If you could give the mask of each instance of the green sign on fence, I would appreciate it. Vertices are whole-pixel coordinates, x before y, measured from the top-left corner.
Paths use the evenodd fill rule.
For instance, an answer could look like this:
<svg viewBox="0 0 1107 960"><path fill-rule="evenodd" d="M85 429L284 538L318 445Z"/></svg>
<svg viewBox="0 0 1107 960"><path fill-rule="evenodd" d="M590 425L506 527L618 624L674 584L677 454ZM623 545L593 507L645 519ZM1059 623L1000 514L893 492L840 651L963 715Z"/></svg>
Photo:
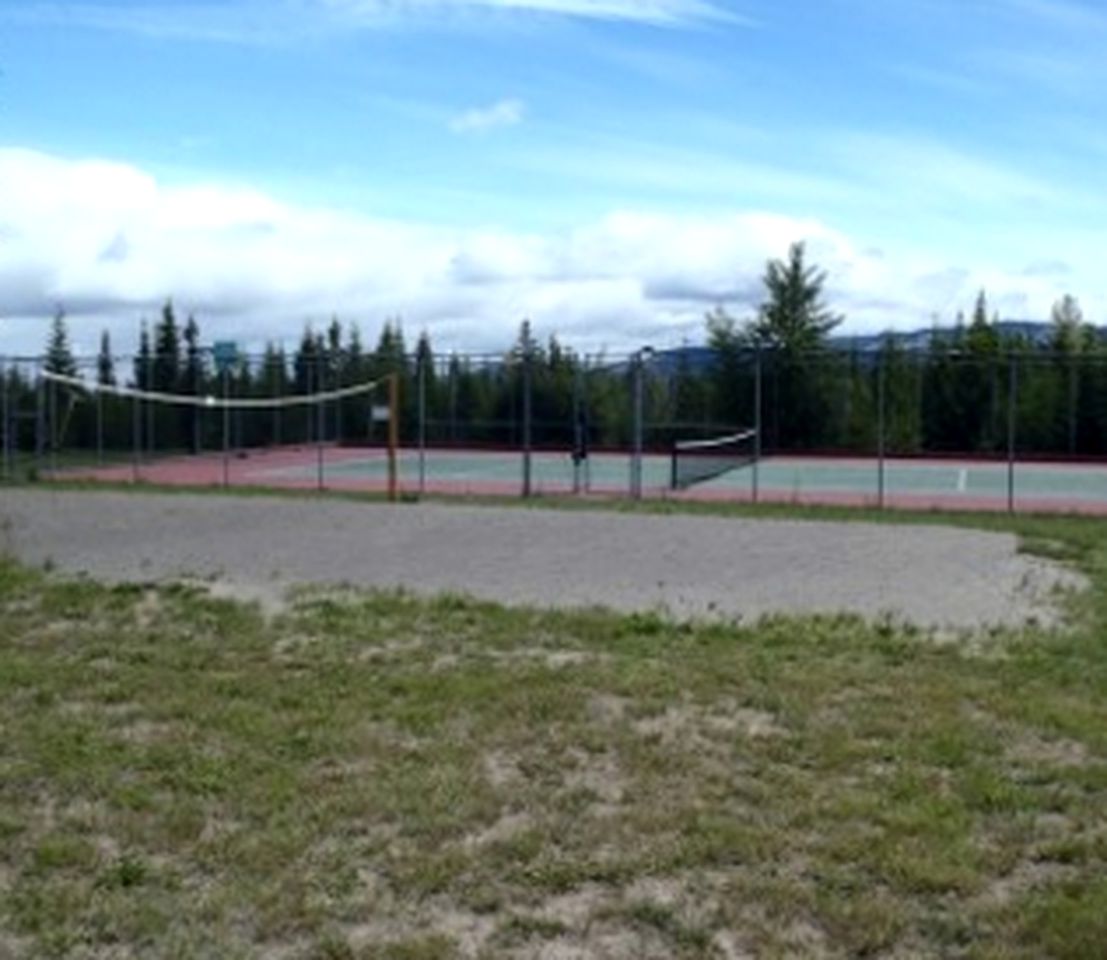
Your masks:
<svg viewBox="0 0 1107 960"><path fill-rule="evenodd" d="M238 363L238 349L236 341L217 341L213 344L212 351L215 365L218 372L222 373L231 369Z"/></svg>

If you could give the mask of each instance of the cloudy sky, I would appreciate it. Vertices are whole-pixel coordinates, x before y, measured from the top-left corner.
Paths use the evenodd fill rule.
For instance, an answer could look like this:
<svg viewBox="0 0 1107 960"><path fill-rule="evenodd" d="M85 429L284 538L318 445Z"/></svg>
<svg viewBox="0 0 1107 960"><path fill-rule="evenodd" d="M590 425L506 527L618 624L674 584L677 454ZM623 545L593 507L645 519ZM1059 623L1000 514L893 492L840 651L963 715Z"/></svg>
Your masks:
<svg viewBox="0 0 1107 960"><path fill-rule="evenodd" d="M1102 4L1072 0L374 0L0 0L0 353L38 351L49 316L60 305L70 314L77 348L92 350L104 325L128 349L138 322L171 295L182 314L194 310L209 338L294 340L307 321L357 320L370 340L386 317L401 317L409 335L428 328L440 348L483 350L505 347L523 316L582 350L702 340L704 312L719 302L740 318L755 310L764 263L801 238L829 275L829 296L851 332L918 327L968 308L982 286L1005 317L1044 318L1058 295L1073 292L1092 321L1107 322L1107 273L1100 264L1107 237L1107 57L1107 14Z"/></svg>

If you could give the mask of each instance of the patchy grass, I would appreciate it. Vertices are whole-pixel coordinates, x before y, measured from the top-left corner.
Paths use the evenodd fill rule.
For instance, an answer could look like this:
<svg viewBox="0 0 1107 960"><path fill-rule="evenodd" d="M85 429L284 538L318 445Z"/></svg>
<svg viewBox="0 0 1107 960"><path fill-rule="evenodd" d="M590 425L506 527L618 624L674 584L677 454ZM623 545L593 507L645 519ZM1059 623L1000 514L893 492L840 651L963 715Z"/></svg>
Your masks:
<svg viewBox="0 0 1107 960"><path fill-rule="evenodd" d="M1065 557L1087 572L1094 587L1074 605L1072 629L1055 633L1029 631L963 647L930 643L909 630L844 618L774 619L743 628L676 626L654 616L537 613L443 598L308 591L280 617L183 587L114 587L56 579L0 562L0 956L285 957L289 958L895 956L1017 958L1102 956L1107 938L1107 649L1107 528L1092 520L982 520L1022 534L1029 549Z"/></svg>

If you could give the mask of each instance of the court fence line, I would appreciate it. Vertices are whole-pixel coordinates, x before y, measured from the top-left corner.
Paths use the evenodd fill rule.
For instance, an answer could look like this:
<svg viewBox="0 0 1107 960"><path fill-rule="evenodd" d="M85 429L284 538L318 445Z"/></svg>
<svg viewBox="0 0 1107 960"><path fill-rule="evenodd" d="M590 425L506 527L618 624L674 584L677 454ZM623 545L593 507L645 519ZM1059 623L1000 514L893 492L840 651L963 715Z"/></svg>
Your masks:
<svg viewBox="0 0 1107 960"><path fill-rule="evenodd" d="M1107 456L1107 359L1010 350L983 357L949 351L938 358L899 352L792 354L763 349L743 350L690 371L688 357L642 351L620 357L554 357L536 347L512 356L408 356L352 371L330 357L273 366L269 357L243 357L235 368L182 370L168 390L158 378L159 358L116 357L118 366L130 360L134 374L127 383L100 382L96 358L78 358L70 371L47 370L46 358L0 357L0 476L8 482L26 476L124 479L124 463L132 482L172 482L172 467L208 483L205 458L221 454L218 483L290 484L302 480L292 451L311 448L316 488L355 486L357 475L348 451L388 449L390 435L417 451L417 474L397 477L397 484L414 493L511 491L503 476L452 480L439 475L441 451L496 451L519 456L517 494L619 492L631 498L666 495L671 483L658 477L651 459L686 444L752 431L755 453L729 483L692 491L755 502L783 495L771 466L782 457L845 455L872 460L872 473L857 498L881 509L904 500L888 467L907 458L945 457L1002 462L1007 469L1002 507L1013 514L1024 504L1042 506L1033 487L1023 488L1024 466L1038 460L1092 464ZM388 376L396 382L395 423L382 433L378 405L367 401ZM595 460L603 450L625 454L628 468L621 485L599 469ZM791 493L798 501L817 500L821 492L797 472ZM550 479L547 450L564 453L565 475ZM1107 506L1106 492L1084 495L1090 507ZM965 489L949 501L970 502L975 491ZM246 469L250 459L270 471Z"/></svg>

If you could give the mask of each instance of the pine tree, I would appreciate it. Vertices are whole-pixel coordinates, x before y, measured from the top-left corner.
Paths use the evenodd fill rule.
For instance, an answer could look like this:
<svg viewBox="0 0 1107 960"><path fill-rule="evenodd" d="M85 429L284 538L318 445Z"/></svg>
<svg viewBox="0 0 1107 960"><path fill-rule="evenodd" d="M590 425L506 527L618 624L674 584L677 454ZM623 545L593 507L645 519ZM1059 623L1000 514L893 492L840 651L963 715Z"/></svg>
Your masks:
<svg viewBox="0 0 1107 960"><path fill-rule="evenodd" d="M140 326L139 347L133 362L133 377L135 387L140 390L148 390L152 388L151 351L150 337L147 322L143 319Z"/></svg>
<svg viewBox="0 0 1107 960"><path fill-rule="evenodd" d="M310 324L305 328L293 360L293 367L294 389L297 394L308 394L316 390L317 354L317 339Z"/></svg>
<svg viewBox="0 0 1107 960"><path fill-rule="evenodd" d="M344 369L343 338L343 331L341 323L338 318L333 317L327 331L326 356L332 382L340 382Z"/></svg>
<svg viewBox="0 0 1107 960"><path fill-rule="evenodd" d="M971 321L966 336L966 345L969 352L977 358L990 357L997 353L999 345L999 339L996 325L989 320L986 292L981 289L975 302Z"/></svg>
<svg viewBox="0 0 1107 960"><path fill-rule="evenodd" d="M708 377L712 409L728 424L737 424L742 421L749 422L747 378L744 371L745 359L749 344L747 333L739 329L735 320L720 306L707 314L706 321L709 348L712 354L712 361Z"/></svg>
<svg viewBox="0 0 1107 960"><path fill-rule="evenodd" d="M113 386L116 382L114 367L114 359L111 348L109 331L105 328L101 335L99 352L97 362L97 381L100 385Z"/></svg>
<svg viewBox="0 0 1107 960"><path fill-rule="evenodd" d="M828 310L823 302L826 272L805 263L805 244L797 243L791 246L787 260L769 260L762 281L767 295L757 318L750 324L748 331L752 339L764 347L776 348L793 354L818 349L832 330L841 323L842 318Z"/></svg>
<svg viewBox="0 0 1107 960"><path fill-rule="evenodd" d="M287 374L286 357L282 346L269 341L265 349L260 379L265 395L272 398L278 398L284 396ZM279 406L273 408L269 431L269 443L279 445L283 442L283 412Z"/></svg>
<svg viewBox="0 0 1107 960"><path fill-rule="evenodd" d="M703 387L705 378L692 369L690 348L688 342L684 339L678 352L672 383L672 396L673 420L678 424L684 425L703 421L706 411L703 404Z"/></svg>
<svg viewBox="0 0 1107 960"><path fill-rule="evenodd" d="M764 417L774 446L798 448L815 446L827 442L833 426L833 406L828 401L827 369L814 354L825 346L826 337L843 320L823 303L827 273L806 263L805 244L795 243L790 247L787 260L769 260L762 280L766 297L756 318L747 325L744 332L751 342L766 351L763 364L767 402Z"/></svg>
<svg viewBox="0 0 1107 960"><path fill-rule="evenodd" d="M1075 354L1083 352L1090 347L1094 334L1093 328L1085 322L1083 312L1078 301L1072 296L1067 294L1053 304L1051 311L1051 329L1049 346L1052 351L1063 354Z"/></svg>
<svg viewBox="0 0 1107 960"><path fill-rule="evenodd" d="M184 367L182 371L180 391L198 396L206 393L206 374L204 357L200 343L200 329L193 315L189 315L183 332L184 350ZM188 428L191 448L194 453L199 453L202 443L202 411L197 407L190 407L187 411Z"/></svg>
<svg viewBox="0 0 1107 960"><path fill-rule="evenodd" d="M424 329L417 340L415 356L417 370L423 375L428 407L431 405L437 389L436 378L436 364L429 334Z"/></svg>
<svg viewBox="0 0 1107 960"><path fill-rule="evenodd" d="M180 338L172 302L168 300L163 307L160 321L157 326L154 339L154 363L153 390L170 393L178 391L180 376Z"/></svg>
<svg viewBox="0 0 1107 960"><path fill-rule="evenodd" d="M72 377L76 375L77 367L70 348L68 330L65 313L60 309L54 314L46 348L45 369L49 372L64 376Z"/></svg>
<svg viewBox="0 0 1107 960"><path fill-rule="evenodd" d="M1076 298L1066 294L1053 305L1051 312L1051 331L1049 347L1053 350L1055 363L1058 368L1058 378L1064 382L1064 449L1070 454L1076 454L1081 425L1082 361L1084 354L1089 353L1094 345L1094 331L1084 320L1083 313Z"/></svg>
<svg viewBox="0 0 1107 960"><path fill-rule="evenodd" d="M184 350L184 367L182 372L181 383L182 392L198 395L204 392L205 366L203 353L200 343L200 330L194 316L190 315L187 321L183 332Z"/></svg>

